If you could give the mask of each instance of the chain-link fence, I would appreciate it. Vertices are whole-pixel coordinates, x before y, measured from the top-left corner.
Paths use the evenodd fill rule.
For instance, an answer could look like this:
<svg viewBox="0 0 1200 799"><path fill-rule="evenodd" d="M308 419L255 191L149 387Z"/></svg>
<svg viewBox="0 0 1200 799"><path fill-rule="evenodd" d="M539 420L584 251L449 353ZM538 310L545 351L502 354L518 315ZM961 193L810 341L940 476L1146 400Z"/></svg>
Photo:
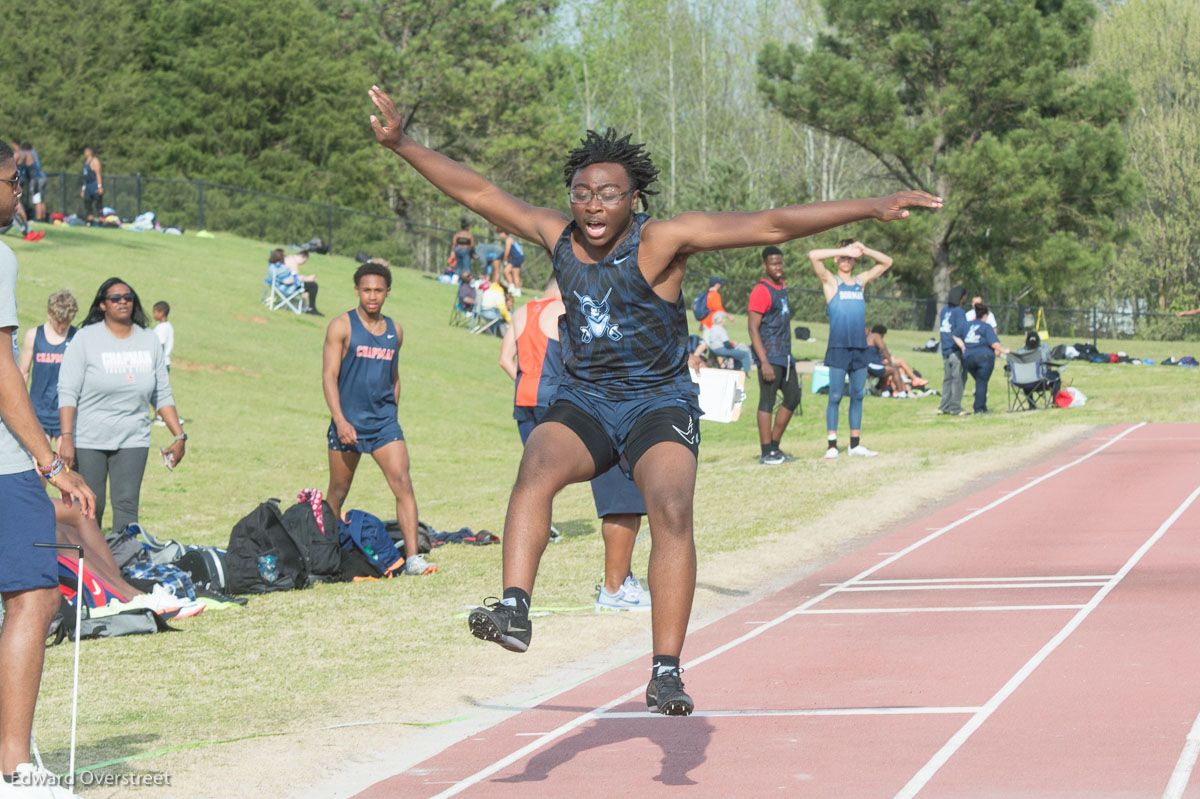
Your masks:
<svg viewBox="0 0 1200 799"><path fill-rule="evenodd" d="M437 274L445 270L458 209L443 209L432 223L405 222L392 214L377 214L200 180L157 178L139 175L105 175L102 204L126 222L150 210L160 225L188 231L203 230L228 232L278 245L302 244L317 236L329 244L331 252L352 257L360 253L385 259L392 264ZM76 174L49 171L43 196L49 213L85 215ZM525 284L540 287L549 275L549 260L535 248L529 248L523 270ZM479 241L491 241L485 236L476 236Z"/></svg>
<svg viewBox="0 0 1200 799"><path fill-rule="evenodd" d="M199 180L106 175L103 205L113 208L119 218L128 222L145 211L153 211L160 225L230 232L276 244L305 243L315 236L329 244L332 252L353 257L359 253L388 260L392 264L435 274L444 271L459 208L440 209L428 223L407 222L389 214L372 213ZM1042 328L1055 338L1082 341L1096 339L1200 340L1200 318L1142 311L1130 302L1120 307L1102 306L1087 308L1042 307ZM933 330L940 309L934 299L905 297L868 291L868 324L883 324L891 329ZM84 215L78 175L61 171L48 173L44 197L49 212ZM1000 335L1017 336L1038 326L1037 306L1009 304L988 306L997 318ZM787 292L796 324L825 321L825 301L821 289L790 286ZM523 283L539 288L550 274L549 260L539 247L527 247ZM736 313L743 312L755 280L729 279L721 290L726 307ZM685 283L686 305L705 287L705 276L691 272Z"/></svg>
<svg viewBox="0 0 1200 799"><path fill-rule="evenodd" d="M998 333L1003 336L1023 336L1025 331L1039 328L1055 339L1085 342L1102 339L1200 340L1200 316L1182 317L1166 313L1138 312L1130 307L1116 308L1098 305L1090 308L1043 307L1018 304L991 304L988 309L996 316ZM893 296L886 293L872 292L867 288L867 321L870 326L881 324L891 329L934 330L941 308L934 299ZM826 321L826 303L822 289L788 285L789 303L795 324ZM744 314L750 293L757 281L731 279L724 283L721 292L724 305L731 313ZM691 275L685 287L688 309L696 295L705 288L707 277ZM816 279L805 274L811 284Z"/></svg>

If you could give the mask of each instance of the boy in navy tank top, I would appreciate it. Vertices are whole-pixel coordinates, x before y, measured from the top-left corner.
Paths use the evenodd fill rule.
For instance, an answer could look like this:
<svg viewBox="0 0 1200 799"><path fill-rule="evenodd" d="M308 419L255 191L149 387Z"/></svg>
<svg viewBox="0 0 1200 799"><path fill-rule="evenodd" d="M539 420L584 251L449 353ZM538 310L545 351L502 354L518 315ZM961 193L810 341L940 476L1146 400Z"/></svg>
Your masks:
<svg viewBox="0 0 1200 799"><path fill-rule="evenodd" d="M850 383L850 400L849 409L850 445L846 453L852 456L874 456L878 453L860 444L863 399L865 395L869 360L866 333L864 287L890 269L893 260L885 254L871 249L851 239L842 239L836 249L816 249L809 252L810 263L822 286L827 305L830 329L825 362L829 369L829 393L826 413L827 431L825 459L834 459L838 456L837 437L839 409L847 377ZM856 276L852 274L855 262L863 254L875 260L874 266ZM823 263L826 258L835 258L836 275L830 272Z"/></svg>
<svg viewBox="0 0 1200 799"><path fill-rule="evenodd" d="M776 465L792 462L796 459L780 450L780 441L795 410L800 405L802 392L791 351L790 319L791 315L786 286L783 280L783 255L780 249L771 245L762 251L763 279L752 289L748 302L748 331L757 364L760 391L757 418L761 449L760 465ZM772 421L775 398L782 391L782 399Z"/></svg>
<svg viewBox="0 0 1200 799"><path fill-rule="evenodd" d="M368 92L382 117L370 116L377 141L400 156L441 191L504 230L542 246L551 256L566 310L559 326L565 372L546 416L529 436L508 508L503 541L503 598L471 611L467 622L473 635L523 653L531 642L529 603L539 562L547 543L553 497L568 484L587 481L618 463L631 475L645 500L652 536L649 575L654 592L652 616L653 661L646 697L649 710L670 715L689 715L695 706L682 687L680 658L695 589L696 567L692 512L699 438L697 392L687 370L687 325L681 288L688 256L698 252L781 243L861 219L902 219L910 206L940 208L941 200L922 192L902 192L888 197L793 206L754 213L685 213L668 220L652 220L644 213L658 172L642 147L610 130L602 135L593 131L569 154L564 171L570 214L531 205L508 194L477 173L409 138L393 102L378 86Z"/></svg>
<svg viewBox="0 0 1200 799"><path fill-rule="evenodd" d="M323 352L323 391L332 416L327 436L331 477L325 499L339 518L362 453L369 453L379 465L396 499L396 511L405 546L404 574L412 576L431 574L438 569L418 553L418 512L409 472L409 457L402 430L396 419L400 385L398 374L398 353L403 341L403 329L380 311L391 289L391 273L388 267L367 263L358 268L353 277L359 306L333 320L328 327Z"/></svg>
<svg viewBox="0 0 1200 799"><path fill-rule="evenodd" d="M30 382L30 397L40 424L51 441L60 437L61 427L58 411L58 378L64 353L76 330L71 324L78 311L78 301L68 289L62 289L50 295L47 305L47 322L27 331L23 344L20 367L23 377Z"/></svg>

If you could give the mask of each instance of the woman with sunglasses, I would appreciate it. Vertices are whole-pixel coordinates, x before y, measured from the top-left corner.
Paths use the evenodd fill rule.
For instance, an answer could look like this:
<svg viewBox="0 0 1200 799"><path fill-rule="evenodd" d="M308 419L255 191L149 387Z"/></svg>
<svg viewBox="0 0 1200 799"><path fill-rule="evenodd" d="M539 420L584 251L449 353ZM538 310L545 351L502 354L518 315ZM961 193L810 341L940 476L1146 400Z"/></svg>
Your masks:
<svg viewBox="0 0 1200 799"><path fill-rule="evenodd" d="M112 531L121 532L127 524L137 522L140 490L151 441L151 417L146 407L154 407L176 439L163 455L172 469L184 456L186 439L174 404L163 352L156 335L147 328L146 317L137 295L127 283L114 277L102 283L80 328L64 354L58 384L61 433L59 452L64 461L72 462L97 497L96 520L101 523L105 505L106 481L112 494Z"/></svg>

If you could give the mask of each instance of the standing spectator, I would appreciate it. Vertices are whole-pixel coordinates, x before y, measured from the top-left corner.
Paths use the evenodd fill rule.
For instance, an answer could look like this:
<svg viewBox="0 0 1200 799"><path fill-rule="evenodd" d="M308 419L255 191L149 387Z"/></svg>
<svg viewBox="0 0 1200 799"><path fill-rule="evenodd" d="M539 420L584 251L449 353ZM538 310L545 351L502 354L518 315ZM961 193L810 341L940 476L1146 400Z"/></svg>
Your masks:
<svg viewBox="0 0 1200 799"><path fill-rule="evenodd" d="M794 457L780 451L780 440L796 408L800 405L802 393L791 350L789 327L791 315L783 273L783 255L779 247L769 246L762 251L763 278L751 291L748 303L748 330L753 353L757 364L760 391L757 418L761 450L760 465L777 465L795 461ZM775 396L782 391L782 401L772 420Z"/></svg>
<svg viewBox="0 0 1200 799"><path fill-rule="evenodd" d="M969 323L976 320L976 307L986 304L981 296L977 295L971 299L971 306L966 312L966 319ZM989 310L985 320L994 330L997 329L997 320L994 314Z"/></svg>
<svg viewBox="0 0 1200 799"><path fill-rule="evenodd" d="M994 368L996 356L1011 351L1000 344L994 328L987 322L988 308L981 301L973 306L976 319L968 323L966 332L963 338L964 350L963 360L965 371L972 376L975 382L973 409L975 414L988 413L987 404L988 383Z"/></svg>
<svg viewBox="0 0 1200 799"><path fill-rule="evenodd" d="M84 162L82 172L82 185L80 195L84 202L87 224L98 224L102 214L102 205L101 200L104 193L100 160L96 157L91 147L85 147L84 152Z"/></svg>
<svg viewBox="0 0 1200 799"><path fill-rule="evenodd" d="M21 359L22 378L28 381L32 377L30 388L31 399L40 424L52 442L60 436L60 426L58 410L58 380L64 352L77 331L71 324L78 311L77 300L69 290L63 289L50 294L47 305L47 322L29 330L25 336Z"/></svg>
<svg viewBox="0 0 1200 799"><path fill-rule="evenodd" d="M30 202L32 204L33 218L40 222L46 222L46 208L44 200L46 177L37 152L29 141L25 141L21 145L23 156Z"/></svg>
<svg viewBox="0 0 1200 799"><path fill-rule="evenodd" d="M711 327L715 321L715 314L719 312L725 312L726 310L723 305L723 301L720 291L723 287L723 282L722 278L715 276L709 277L709 287L706 297L706 306L708 310L708 314L700 322L701 326L706 329Z"/></svg>
<svg viewBox="0 0 1200 799"><path fill-rule="evenodd" d="M737 363L737 367L749 375L753 355L749 347L745 345L739 345L732 341L725 326L733 317L724 310L709 314L705 321L712 320L711 325L702 331L702 339L704 343L713 353L719 357L731 358Z"/></svg>
<svg viewBox="0 0 1200 799"><path fill-rule="evenodd" d="M944 377L941 400L937 414L958 415L962 413L961 403L965 384L963 356L965 345L963 338L966 333L967 323L964 311L961 306L965 296L965 289L959 285L950 290L947 304L941 313L939 326L941 351L943 359Z"/></svg>
<svg viewBox="0 0 1200 799"><path fill-rule="evenodd" d="M475 257L481 264L482 278L492 284L499 284L502 271L502 265L501 261L502 255L501 245L490 242L479 242L475 248Z"/></svg>
<svg viewBox="0 0 1200 799"><path fill-rule="evenodd" d="M136 292L125 282L114 276L102 283L79 330L64 354L58 387L61 428L60 454L67 462L77 461L80 473L97 497L97 522L101 524L106 501L106 482L112 498L112 531L119 532L138 520L140 492L151 441L151 417L145 412L148 405L154 407L174 436L174 442L163 454L175 467L183 460L187 435L183 432L172 395L162 347L156 335L146 328L147 321Z"/></svg>
<svg viewBox="0 0 1200 799"><path fill-rule="evenodd" d="M170 306L166 301L157 301L153 307L152 314L156 323L153 330L162 347L164 361L169 375L171 363L171 356L174 344L174 336L173 327L169 320Z"/></svg>
<svg viewBox="0 0 1200 799"><path fill-rule="evenodd" d="M38 474L60 490L66 501L77 500L84 514L91 516L95 497L81 479L54 455L37 420L11 347L18 325L16 298L17 264L13 251L0 241L0 339L5 345L0 347L0 494L3 510L0 514L0 596L6 613L0 633L0 755L0 795L26 796L14 782L48 781L53 775L32 765L30 754L31 731L45 656L45 636L60 602L56 551L34 545L55 543L55 511ZM8 145L0 141L0 227L10 224L18 205L20 192L15 161ZM60 798L75 796L64 789L46 786L40 795Z"/></svg>
<svg viewBox="0 0 1200 799"><path fill-rule="evenodd" d="M5 228L9 225L15 225L25 241L37 241L44 233L35 233L30 230L25 204L28 193L26 189L27 183L27 170L23 163L23 154L18 143L14 140L12 144L13 158L17 170L16 177L17 183L15 187L17 200L12 217L3 227Z"/></svg>
<svg viewBox="0 0 1200 799"><path fill-rule="evenodd" d="M837 436L839 408L847 376L849 377L850 397L848 416L851 437L847 455L872 457L878 453L860 444L863 399L865 395L868 370L864 287L892 267L893 259L852 239L842 239L837 249L809 251L810 264L822 285L830 327L825 362L829 370L829 392L826 412L827 444L825 460L838 457ZM854 263L865 254L875 262L871 268L853 275ZM832 257L836 265L836 275L828 270L822 261Z"/></svg>
<svg viewBox="0 0 1200 799"><path fill-rule="evenodd" d="M460 220L460 229L453 234L451 241L451 257L455 260L458 274L461 282L463 275L470 270L471 255L476 243L475 238L470 230L467 218L463 216Z"/></svg>
<svg viewBox="0 0 1200 799"><path fill-rule="evenodd" d="M514 296L521 296L521 271L525 257L522 246L517 238L511 234L497 227L496 232L501 239L504 249L502 256L504 280L510 285L510 293Z"/></svg>

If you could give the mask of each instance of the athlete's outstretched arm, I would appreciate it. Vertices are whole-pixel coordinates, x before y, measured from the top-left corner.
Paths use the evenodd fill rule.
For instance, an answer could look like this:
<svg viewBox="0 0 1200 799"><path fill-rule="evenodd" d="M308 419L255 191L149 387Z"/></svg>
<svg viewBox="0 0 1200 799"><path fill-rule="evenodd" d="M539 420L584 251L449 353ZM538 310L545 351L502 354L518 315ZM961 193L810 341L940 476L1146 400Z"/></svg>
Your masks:
<svg viewBox="0 0 1200 799"><path fill-rule="evenodd" d="M534 206L507 193L470 168L418 143L405 133L403 121L390 97L377 86L373 86L368 93L383 119L371 114L370 121L377 141L400 156L442 192L502 229L551 249L568 220L564 213L551 209Z"/></svg>
<svg viewBox="0 0 1200 799"><path fill-rule="evenodd" d="M323 359L322 380L324 395L332 417L340 441L345 444L354 444L357 440L357 431L346 419L341 408L338 381L341 364L350 335L350 326L348 318L343 314L329 323L323 349Z"/></svg>

